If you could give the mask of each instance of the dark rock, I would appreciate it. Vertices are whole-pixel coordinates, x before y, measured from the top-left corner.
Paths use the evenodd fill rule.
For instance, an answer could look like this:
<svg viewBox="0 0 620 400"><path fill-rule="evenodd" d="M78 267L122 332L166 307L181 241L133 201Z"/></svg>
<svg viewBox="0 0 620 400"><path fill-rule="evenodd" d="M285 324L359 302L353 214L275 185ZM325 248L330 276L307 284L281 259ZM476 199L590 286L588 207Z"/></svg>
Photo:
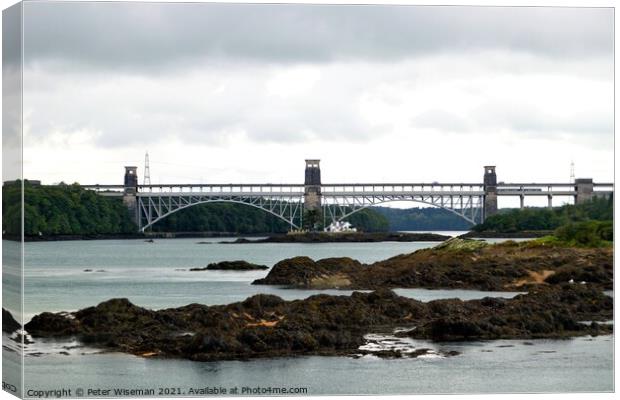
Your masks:
<svg viewBox="0 0 620 400"><path fill-rule="evenodd" d="M222 261L224 262L212 263L208 264L205 268L192 268L188 271L194 271L217 270L239 270L243 271L248 270L265 270L269 268L268 266L255 264L244 261Z"/></svg>
<svg viewBox="0 0 620 400"><path fill-rule="evenodd" d="M349 296L315 295L303 300L286 301L276 296L259 294L237 303L219 306L192 304L183 307L154 311L135 306L126 299L113 299L71 314L44 313L36 316L25 328L34 336L75 336L83 342L106 349L144 356L176 357L199 361L288 356L307 354L344 355L361 352L357 349L365 343L364 335L370 332L383 332L399 327L415 326L417 328L395 335L434 340L473 340L551 338L612 333L612 327L600 324L593 327L577 322L585 320L609 320L613 314L613 301L598 290L580 285L545 285L527 294L497 303L488 299L464 301L453 299L425 303L396 295L392 290L382 289L369 293L355 292ZM384 353L388 357L400 355Z"/></svg>
<svg viewBox="0 0 620 400"><path fill-rule="evenodd" d="M392 288L457 288L496 291L526 291L545 284L560 284L573 279L575 283L585 281L599 289L609 289L613 287L613 253L611 249L553 248L525 243L504 243L493 245L459 239L452 239L439 246L393 257L367 266L349 258L334 258L316 261L306 257L297 257L280 261L271 269L266 277L256 280L252 284L265 284L317 289L334 288L363 289ZM488 299L497 307L502 307L502 300Z"/></svg>
<svg viewBox="0 0 620 400"><path fill-rule="evenodd" d="M45 337L52 336L66 336L75 334L79 331L78 322L75 318L66 314L44 312L33 317L31 321L25 324L25 330L34 337L40 336Z"/></svg>
<svg viewBox="0 0 620 400"><path fill-rule="evenodd" d="M605 289L613 289L613 267L612 260L608 260L594 264L575 263L571 265L564 265L555 270L554 274L545 279L545 282L553 284L564 283L568 282L572 280L577 284L580 282L599 284L603 285Z"/></svg>
<svg viewBox="0 0 620 400"><path fill-rule="evenodd" d="M2 331L7 333L11 333L21 328L21 326L19 322L17 322L9 311L3 308L2 309Z"/></svg>
<svg viewBox="0 0 620 400"><path fill-rule="evenodd" d="M438 317L419 325L417 329L409 332L410 336L418 338L429 338L442 341L460 340L534 338L555 338L596 333L598 328L578 323L587 315L598 320L604 320L613 307L613 302L600 291L578 285L562 285L558 286L542 286L526 295L521 295L506 301L501 309L489 307L485 299L464 302L463 307L448 306ZM454 302L450 300L438 300L427 304L433 310L438 310L436 303L440 304ZM611 333L611 328L605 328L604 333Z"/></svg>
<svg viewBox="0 0 620 400"><path fill-rule="evenodd" d="M308 257L296 257L280 261L274 266L266 277L261 279L255 280L252 284L261 284L282 285L306 288L322 288L337 287L342 288L347 287L351 284L347 277L362 269L363 265L357 261L347 257L322 259L316 262Z"/></svg>

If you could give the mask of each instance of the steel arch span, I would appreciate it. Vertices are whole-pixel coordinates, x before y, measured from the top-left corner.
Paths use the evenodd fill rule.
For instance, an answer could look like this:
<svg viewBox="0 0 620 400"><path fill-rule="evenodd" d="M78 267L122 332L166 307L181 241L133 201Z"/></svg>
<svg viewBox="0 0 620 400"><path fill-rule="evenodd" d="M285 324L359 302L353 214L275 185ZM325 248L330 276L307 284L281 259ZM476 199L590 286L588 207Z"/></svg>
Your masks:
<svg viewBox="0 0 620 400"><path fill-rule="evenodd" d="M300 229L303 224L304 201L303 196L297 193L285 193L270 196L256 195L221 194L216 195L184 193L154 193L142 192L137 196L136 213L136 219L140 233L144 231L159 221L179 211L199 204L218 203L232 203L245 205L260 209L286 222L293 229ZM408 201L426 204L447 210L473 224L477 223L482 220L483 196L473 193L454 195L450 194L414 195L399 194L395 195L370 195L361 193L356 195L344 195L322 194L321 199L324 223L341 221L353 214L369 207L380 204L397 201Z"/></svg>
<svg viewBox="0 0 620 400"><path fill-rule="evenodd" d="M159 221L177 212L200 204L219 203L229 203L240 204L256 208L275 216L284 221L293 228L300 229L301 225L303 205L301 199L266 199L258 197L238 198L203 198L192 196L181 196L177 197L169 196L165 197L159 196L139 196L137 202L137 219L139 231L143 232L148 228L152 226Z"/></svg>
<svg viewBox="0 0 620 400"><path fill-rule="evenodd" d="M482 221L483 197L474 195L468 196L430 196L357 196L353 198L337 197L332 197L330 203L324 203L323 208L324 217L333 221L342 221L346 218L360 211L376 205L398 201L406 201L426 204L446 210L460 217L474 225Z"/></svg>

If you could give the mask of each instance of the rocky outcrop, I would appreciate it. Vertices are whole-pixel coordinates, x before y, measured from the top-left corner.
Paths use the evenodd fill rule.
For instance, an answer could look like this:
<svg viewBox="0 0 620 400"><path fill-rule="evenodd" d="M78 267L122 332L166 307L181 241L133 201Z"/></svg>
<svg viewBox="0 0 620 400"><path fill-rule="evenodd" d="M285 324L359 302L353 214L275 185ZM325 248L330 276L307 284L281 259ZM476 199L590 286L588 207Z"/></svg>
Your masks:
<svg viewBox="0 0 620 400"><path fill-rule="evenodd" d="M489 298L469 301L439 300L426 303L399 296L389 290L383 289L368 293L355 292L349 296L315 295L303 300L285 301L276 296L259 294L240 302L222 306L188 305L183 307L154 311L135 306L126 299L115 299L72 313L42 313L24 327L34 337L74 336L90 345L144 356L177 357L200 361L317 354L324 355L346 355L355 353L365 342L364 337L368 332L393 331L397 327L411 327L409 331L400 334L426 339L441 340L470 340L504 338L552 338L591 334L609 333L612 327L595 324L587 325L577 322L583 320L606 320L612 318L613 300L594 289L579 285L542 286L531 293L507 300Z"/></svg>
<svg viewBox="0 0 620 400"><path fill-rule="evenodd" d="M192 268L188 271L194 271L217 270L235 270L239 271L256 270L265 270L269 268L268 266L255 264L244 261L222 261L224 262L212 263L208 264L205 268Z"/></svg>
<svg viewBox="0 0 620 400"><path fill-rule="evenodd" d="M31 321L27 324L29 333L36 335L41 332L46 336L56 336L61 337L76 334L79 332L79 323L72 314L64 313L56 313L44 312L33 317Z"/></svg>
<svg viewBox="0 0 620 400"><path fill-rule="evenodd" d="M459 239L452 239L433 248L420 250L410 254L401 255L369 265L354 264L352 259L330 259L330 268L324 268L325 260L314 261L305 257L298 257L281 261L272 268L266 277L252 282L256 284L282 285L300 288L329 288L367 289L390 288L455 288L497 291L522 291L536 285L555 284L566 282L584 283L606 290L613 289L613 251L609 248L557 248L525 242L521 243L509 242L492 245L478 241ZM333 286L329 286L331 281L336 282Z"/></svg>
<svg viewBox="0 0 620 400"><path fill-rule="evenodd" d="M441 302L435 302L429 306L436 317L420 325L415 329L404 334L408 336L439 341L452 341L527 338L538 338L572 336L576 332L581 332L581 319L587 315L599 321L609 317L608 313L613 307L613 300L595 289L566 284L554 287L538 287L527 295L520 295L512 299L488 298L466 302L455 300L448 300ZM596 324L592 327L590 334L608 333L610 331Z"/></svg>
<svg viewBox="0 0 620 400"><path fill-rule="evenodd" d="M2 331L7 333L11 333L19 329L21 329L21 326L19 322L17 322L9 311L3 308L2 309Z"/></svg>
<svg viewBox="0 0 620 400"><path fill-rule="evenodd" d="M252 284L264 284L294 286L300 288L314 288L316 289L327 288L350 287L351 283L348 277L357 273L365 267L359 262L348 257L323 259L315 262L308 257L295 257L290 259L286 259L275 264L266 278L256 280Z"/></svg>

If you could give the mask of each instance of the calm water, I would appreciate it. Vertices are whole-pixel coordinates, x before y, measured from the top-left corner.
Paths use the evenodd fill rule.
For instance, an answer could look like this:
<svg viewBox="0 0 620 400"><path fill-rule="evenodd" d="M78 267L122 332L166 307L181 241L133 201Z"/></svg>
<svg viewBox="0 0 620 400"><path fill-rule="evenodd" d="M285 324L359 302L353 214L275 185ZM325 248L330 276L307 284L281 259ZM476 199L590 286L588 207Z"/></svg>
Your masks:
<svg viewBox="0 0 620 400"><path fill-rule="evenodd" d="M320 291L286 289L269 286L258 286L249 284L254 280L265 276L268 271L210 271L190 272L190 268L205 266L209 263L227 260L244 260L270 267L284 258L305 255L314 259L349 256L368 263L435 245L435 242L393 243L266 244L220 244L216 242L232 239L163 239L150 243L140 240L75 241L27 243L25 253L25 291L27 301L25 305L25 319L29 320L33 315L45 311L67 311L86 307L114 297L125 297L137 305L156 309L179 306L194 302L209 304L225 304L242 300L256 293L272 293L287 299L305 298ZM426 300L447 297L459 297L459 291L438 291L418 290L420 297ZM347 294L351 292L334 290L321 293ZM465 295L484 297L484 291L473 294L468 291Z"/></svg>
<svg viewBox="0 0 620 400"><path fill-rule="evenodd" d="M558 341L499 341L480 343L437 344L411 341L410 347L428 347L438 350L459 350L462 355L446 358L437 356L417 359L384 360L369 356L358 359L347 357L309 357L233 362L198 363L181 360L163 360L145 359L117 353L98 354L96 349L74 346L78 343L39 341L27 347L25 361L26 389L85 388L140 388L179 387L186 392L191 387L221 386L306 387L309 394L415 393L593 391L613 391L613 337L605 336ZM286 299L303 298L318 292L249 285L251 281L266 275L266 271L236 272L211 271L189 272L188 268L204 266L210 262L241 259L270 266L283 258L304 255L317 259L326 257L349 256L367 263L434 245L430 243L243 244L237 245L217 244L219 239L168 239L147 243L141 240L122 240L27 243L25 263L25 320L42 311L76 310L115 297L126 297L138 305L155 309L179 306L194 302L209 304L224 304L244 299L256 293L273 293ZM426 301L441 298L480 298L488 295L512 297L514 293L485 292L458 290L398 289L398 294ZM10 366L15 362L16 354L5 352L3 379L12 379ZM4 270L3 279L16 279L20 274ZM348 294L348 291L322 291L322 293ZM206 240L211 244L196 244Z"/></svg>

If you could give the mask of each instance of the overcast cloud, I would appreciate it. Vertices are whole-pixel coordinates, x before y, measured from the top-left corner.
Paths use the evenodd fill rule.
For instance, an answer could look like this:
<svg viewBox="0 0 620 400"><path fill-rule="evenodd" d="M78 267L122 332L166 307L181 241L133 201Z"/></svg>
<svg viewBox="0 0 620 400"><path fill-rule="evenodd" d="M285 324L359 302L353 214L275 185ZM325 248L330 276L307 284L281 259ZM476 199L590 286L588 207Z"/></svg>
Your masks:
<svg viewBox="0 0 620 400"><path fill-rule="evenodd" d="M131 68L142 74L149 68L178 67L201 60L250 60L258 62L328 62L359 60L395 61L431 53L507 49L560 58L577 58L600 55L611 55L613 51L613 11L609 9L468 7L293 5L246 4L68 3L28 3L26 7L25 42L29 61L48 59L70 60L102 68Z"/></svg>
<svg viewBox="0 0 620 400"><path fill-rule="evenodd" d="M24 104L26 144L26 175L49 181L116 182L122 177L122 164L141 164L146 148L151 152L153 180L234 181L301 181L304 157L323 158L328 181L363 180L480 180L482 164L495 164L507 180L567 180L570 160L576 161L578 175L589 175L600 181L613 177L613 11L609 9L463 7L271 5L119 3L32 3L25 3L24 35L25 39ZM75 165L89 165L88 171Z"/></svg>

